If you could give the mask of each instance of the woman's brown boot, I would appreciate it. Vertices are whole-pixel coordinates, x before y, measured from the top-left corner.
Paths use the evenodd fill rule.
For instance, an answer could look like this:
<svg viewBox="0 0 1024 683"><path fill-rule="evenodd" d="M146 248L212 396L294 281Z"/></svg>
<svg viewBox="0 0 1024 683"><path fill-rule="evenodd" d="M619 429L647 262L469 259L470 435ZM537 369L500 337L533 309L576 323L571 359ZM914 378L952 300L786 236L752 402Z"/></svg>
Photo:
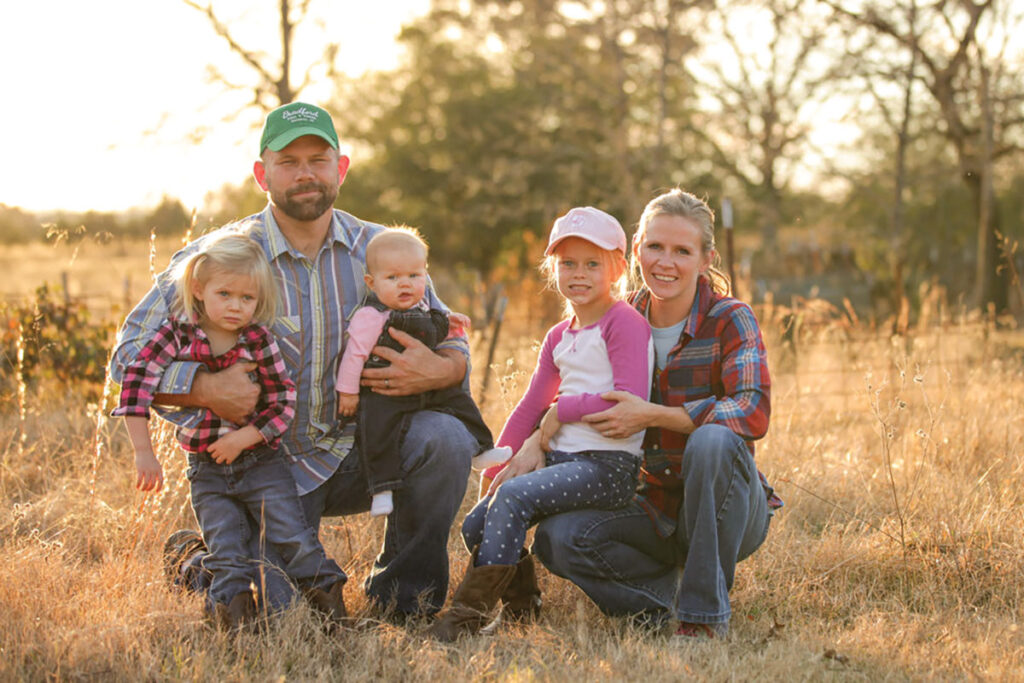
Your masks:
<svg viewBox="0 0 1024 683"><path fill-rule="evenodd" d="M515 620L528 620L536 618L540 613L542 605L541 593L537 581L536 569L533 557L524 547L520 555L520 559L516 566L514 575L502 594L501 599L503 606L502 616Z"/></svg>
<svg viewBox="0 0 1024 683"><path fill-rule="evenodd" d="M427 636L442 642L453 642L461 635L475 635L485 625L490 611L494 608L516 571L516 565L502 565L474 566L476 555L475 551L470 560L465 574L451 601L450 605L427 630Z"/></svg>

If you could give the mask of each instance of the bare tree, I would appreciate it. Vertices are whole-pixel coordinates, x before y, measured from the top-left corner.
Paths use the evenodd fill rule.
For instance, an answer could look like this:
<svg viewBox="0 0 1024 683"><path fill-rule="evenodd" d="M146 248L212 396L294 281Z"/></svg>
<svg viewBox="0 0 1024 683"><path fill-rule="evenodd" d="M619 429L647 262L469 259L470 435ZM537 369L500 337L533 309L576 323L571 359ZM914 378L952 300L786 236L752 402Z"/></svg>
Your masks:
<svg viewBox="0 0 1024 683"><path fill-rule="evenodd" d="M920 125L918 113L915 107L915 94L920 88L918 52L905 46L894 52L878 45L862 33L849 36L846 61L850 66L853 79L870 94L870 112L880 119L895 141L895 156L892 172L892 204L889 208L888 240L889 248L889 260L894 286L891 290L896 299L893 303L895 310L900 304L899 299L904 296L908 245L908 239L905 221L905 207L908 191L908 152L914 137L915 124ZM903 0L898 7L903 14L908 33L917 36L920 30L918 0Z"/></svg>
<svg viewBox="0 0 1024 683"><path fill-rule="evenodd" d="M251 91L252 98L247 107L254 106L265 112L294 100L302 90L310 84L315 69L326 65L329 77L335 76L334 64L338 48L338 43L327 43L321 57L307 67L297 83L292 79L293 65L292 54L296 28L309 19L309 8L311 0L277 0L279 44L275 55L270 55L259 49L244 45L239 41L226 21L217 13L211 0L203 4L194 0L181 0L188 6L202 13L207 19L214 32L225 41L230 50L246 64L255 78L255 82L239 83L227 78L218 66L210 64L207 69L211 79L231 91Z"/></svg>
<svg viewBox="0 0 1024 683"><path fill-rule="evenodd" d="M791 180L791 172L807 144L815 114L822 104L824 90L834 76L834 60L827 58L826 37L829 26L819 17L814 17L813 5L805 0L765 0L753 3L740 1L722 4L718 10L720 40L707 43L717 49L695 58L697 73L706 72L699 87L705 97L715 103L714 110L707 112L701 132L709 144L716 162L740 183L757 208L766 251L775 250L777 231L783 216L783 196ZM746 13L742 27L753 34L741 36L731 19Z"/></svg>
<svg viewBox="0 0 1024 683"><path fill-rule="evenodd" d="M980 306L992 304L999 310L1005 309L1008 301L1008 283L998 270L998 215L994 176L996 161L1022 149L1015 139L1024 123L1024 89L1019 78L1019 64L1015 66L1007 53L1021 18L1001 9L995 0L943 0L920 7L917 15L929 31L921 31L888 2L868 2L850 6L840 0L820 0L841 16L912 51L921 65L923 81L938 106L944 127L942 132L955 149L961 175L973 198L977 222L977 254L974 289L975 303ZM979 28L984 26L984 35L979 35Z"/></svg>

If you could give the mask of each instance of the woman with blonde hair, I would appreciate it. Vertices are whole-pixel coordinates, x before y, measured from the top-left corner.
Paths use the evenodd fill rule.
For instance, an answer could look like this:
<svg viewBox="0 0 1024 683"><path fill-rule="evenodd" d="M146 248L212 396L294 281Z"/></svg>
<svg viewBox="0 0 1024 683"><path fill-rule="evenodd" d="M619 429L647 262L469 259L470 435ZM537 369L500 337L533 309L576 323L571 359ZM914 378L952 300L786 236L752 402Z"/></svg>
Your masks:
<svg viewBox="0 0 1024 683"><path fill-rule="evenodd" d="M638 616L650 624L672 623L676 636L704 638L726 635L731 612L729 595L737 562L752 554L765 540L773 510L782 504L754 464L754 442L766 435L770 411L770 384L761 333L750 306L728 295L729 281L715 266L714 214L705 201L677 188L648 202L632 242L631 265L642 281L628 301L650 322L656 355L650 400L618 390L601 395L615 406L585 417L584 421L607 438L622 438L645 431L642 489L629 505L616 510L579 510L547 518L537 528L533 550L550 571L577 584L606 614ZM535 440L515 457L537 457Z"/></svg>

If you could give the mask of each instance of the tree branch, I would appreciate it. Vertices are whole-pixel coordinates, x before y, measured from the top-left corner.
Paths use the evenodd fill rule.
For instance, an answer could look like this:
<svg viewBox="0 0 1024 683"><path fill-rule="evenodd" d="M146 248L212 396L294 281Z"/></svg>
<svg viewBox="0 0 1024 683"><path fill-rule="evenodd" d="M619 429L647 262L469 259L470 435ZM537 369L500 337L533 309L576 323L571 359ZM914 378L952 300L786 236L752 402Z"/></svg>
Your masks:
<svg viewBox="0 0 1024 683"><path fill-rule="evenodd" d="M181 0L188 6L204 14L208 19L215 32L227 42L231 50L247 63L267 82L272 83L276 80L265 68L260 62L256 53L251 52L242 47L234 38L227 27L215 14L212 4L203 6L192 0Z"/></svg>

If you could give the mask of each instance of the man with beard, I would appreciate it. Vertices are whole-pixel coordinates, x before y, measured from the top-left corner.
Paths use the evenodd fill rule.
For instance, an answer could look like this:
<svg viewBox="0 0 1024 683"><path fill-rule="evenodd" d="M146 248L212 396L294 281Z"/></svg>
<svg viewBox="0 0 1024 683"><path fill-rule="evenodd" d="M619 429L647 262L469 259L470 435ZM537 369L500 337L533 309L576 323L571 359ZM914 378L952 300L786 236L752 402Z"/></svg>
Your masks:
<svg viewBox="0 0 1024 683"><path fill-rule="evenodd" d="M336 428L335 364L342 350L346 322L364 296L365 245L384 228L332 207L349 167L349 158L338 151L338 138L329 113L314 105L298 102L279 107L267 116L253 174L270 201L263 211L219 230L245 231L260 244L279 282L280 307L272 328L299 393L295 419L281 441L281 452L290 464L308 522L318 529L322 516L348 515L369 510L371 500L354 441L354 423ZM447 535L465 492L476 441L455 416L422 410L412 420L402 447L403 488L395 495L394 512L388 517L382 549L364 586L373 605L394 609L396 617L437 612L446 597L448 578ZM254 365L240 362L220 372L209 372L197 363L175 363L164 373L157 402L166 406L161 415L178 424L188 424L204 407L237 424L253 411L260 389L248 376ZM364 370L362 384L384 395L403 396L458 385L467 375L468 345L464 338L449 340L432 351L412 337L396 330L391 333L406 349L401 353L378 345L373 352L391 362L389 367ZM172 311L174 268L200 247L205 237L181 250L122 326L111 365L112 378L120 382L123 370ZM195 531L174 533L165 546L166 569L173 583L194 590L205 590L209 576L201 569L205 547ZM294 592L281 573L272 570L275 558L267 553L270 569L258 591L272 609L289 604ZM432 308L445 308L430 289L427 297ZM260 557L259 539L252 535L253 557Z"/></svg>

